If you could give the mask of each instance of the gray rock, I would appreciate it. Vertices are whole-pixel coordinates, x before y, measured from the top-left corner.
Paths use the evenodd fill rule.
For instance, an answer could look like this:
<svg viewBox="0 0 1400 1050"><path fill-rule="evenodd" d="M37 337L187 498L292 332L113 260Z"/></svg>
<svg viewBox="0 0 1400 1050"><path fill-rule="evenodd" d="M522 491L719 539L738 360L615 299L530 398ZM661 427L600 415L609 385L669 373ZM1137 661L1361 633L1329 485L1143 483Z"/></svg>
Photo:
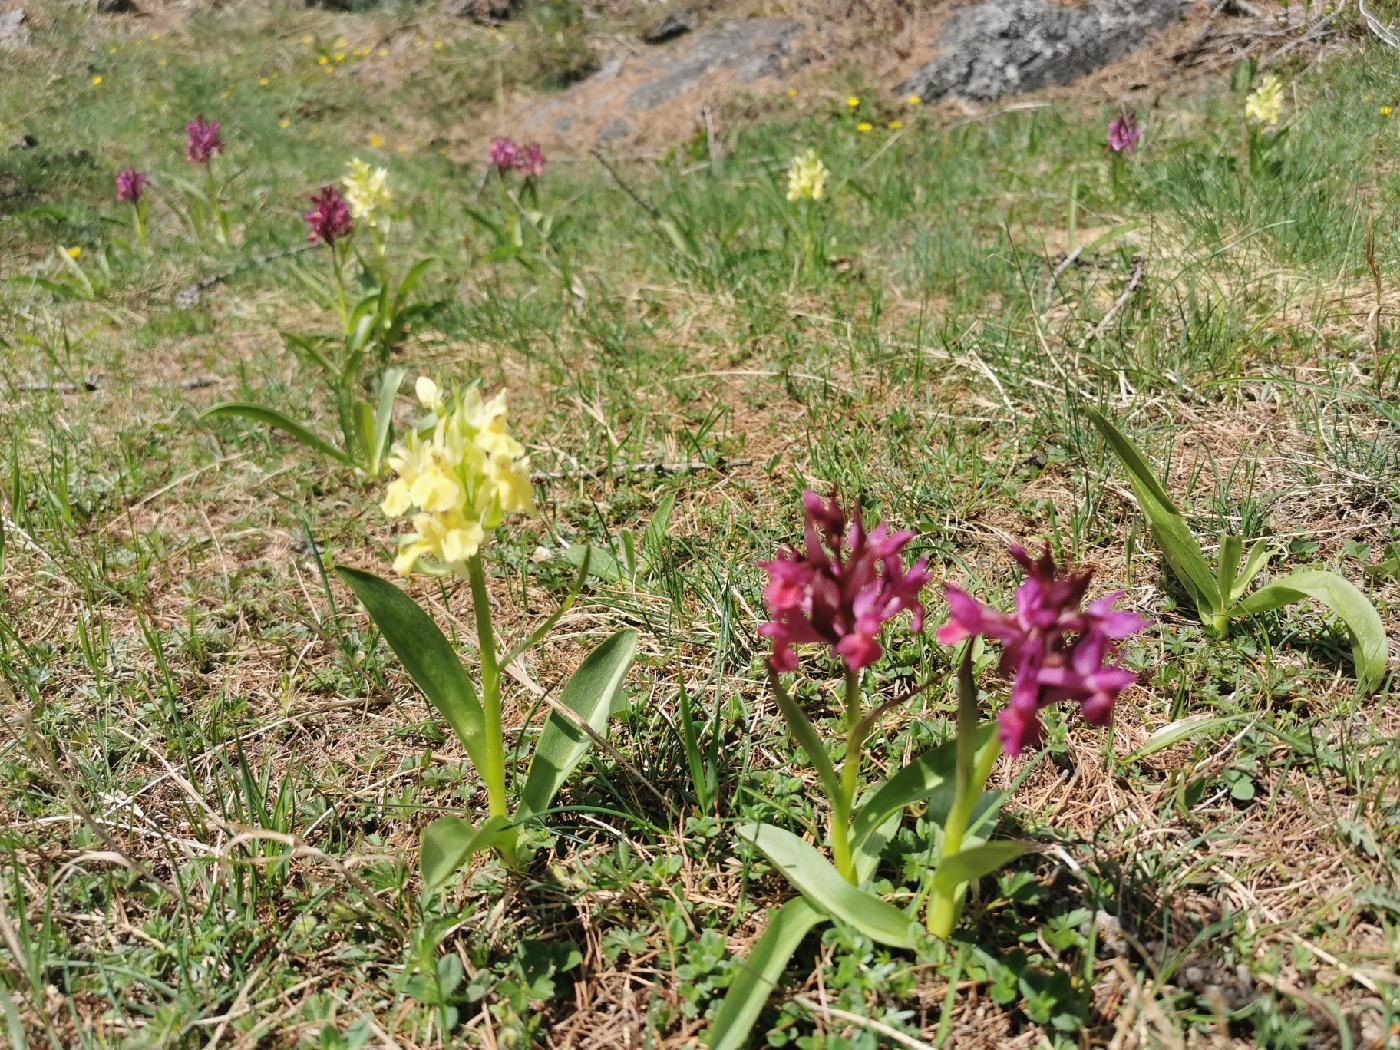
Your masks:
<svg viewBox="0 0 1400 1050"><path fill-rule="evenodd" d="M530 129L561 132L591 124L600 130L602 138L616 140L631 133L634 118L642 118L691 92L715 86L750 83L805 62L797 43L807 28L802 22L770 19L749 19L729 22L695 35L679 44L610 61L601 70L527 116L525 126Z"/></svg>
<svg viewBox="0 0 1400 1050"><path fill-rule="evenodd" d="M454 16L467 18L483 24L493 24L507 21L515 15L523 4L523 0L451 0L446 11Z"/></svg>
<svg viewBox="0 0 1400 1050"><path fill-rule="evenodd" d="M657 45L662 44L694 31L699 26L699 16L694 10L684 9L667 15L643 34L642 39L646 44Z"/></svg>
<svg viewBox="0 0 1400 1050"><path fill-rule="evenodd" d="M24 10L20 9L5 11L0 11L0 50L18 50L26 46L30 39L30 31L26 24L27 16Z"/></svg>
<svg viewBox="0 0 1400 1050"><path fill-rule="evenodd" d="M131 0L97 0L96 10L103 14L124 14L137 12L137 5Z"/></svg>
<svg viewBox="0 0 1400 1050"><path fill-rule="evenodd" d="M919 95L928 102L951 96L977 101L991 101L1000 97L1072 81L1126 55L1144 45L1148 33L1182 19L1193 0L1090 0L1082 5L1068 6L1048 0L988 0L959 9L949 17L936 42L941 55L909 76L897 89L900 95Z"/></svg>

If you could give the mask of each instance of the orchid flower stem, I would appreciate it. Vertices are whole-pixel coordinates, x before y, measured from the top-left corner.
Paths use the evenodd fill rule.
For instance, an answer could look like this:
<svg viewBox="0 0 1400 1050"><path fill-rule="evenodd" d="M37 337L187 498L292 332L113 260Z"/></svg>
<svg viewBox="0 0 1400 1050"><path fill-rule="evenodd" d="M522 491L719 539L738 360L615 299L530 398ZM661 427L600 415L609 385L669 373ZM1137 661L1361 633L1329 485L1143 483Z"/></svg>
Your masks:
<svg viewBox="0 0 1400 1050"><path fill-rule="evenodd" d="M486 785L490 816L495 817L509 817L505 785L505 762L500 689L500 670L497 659L495 638L491 620L490 603L481 556L477 553L468 560L468 576L472 595L481 662L481 682L485 743L485 768L479 771ZM508 864L513 863L513 849L502 849Z"/></svg>
<svg viewBox="0 0 1400 1050"><path fill-rule="evenodd" d="M975 807L1001 749L996 743L989 744L978 756L979 694L972 673L971 645L965 648L958 669L958 703L954 797L944 827L943 842L939 857L939 865L960 851ZM928 913L928 928L933 935L946 939L950 936L958 917L958 899L962 886L934 888L930 898Z"/></svg>
<svg viewBox="0 0 1400 1050"><path fill-rule="evenodd" d="M219 243L226 247L229 242L228 219L219 202L218 189L214 175L212 158L203 165L206 179L208 201L216 223L216 230Z"/></svg>
<svg viewBox="0 0 1400 1050"><path fill-rule="evenodd" d="M343 270L343 253L334 243L330 247L333 273L336 287L338 310L343 332L348 339L351 334L349 324L349 312L345 289Z"/></svg>
<svg viewBox="0 0 1400 1050"><path fill-rule="evenodd" d="M147 246L147 240L145 224L142 214L140 204L136 201L131 201L134 229L136 235L137 245L140 250L144 251Z"/></svg>
<svg viewBox="0 0 1400 1050"><path fill-rule="evenodd" d="M842 765L839 797L831 801L831 839L833 860L838 870L853 885L856 881L854 862L850 847L850 826L852 810L858 787L860 765L865 728L862 722L861 687L861 671L847 669L846 676L845 718L847 736L846 750Z"/></svg>

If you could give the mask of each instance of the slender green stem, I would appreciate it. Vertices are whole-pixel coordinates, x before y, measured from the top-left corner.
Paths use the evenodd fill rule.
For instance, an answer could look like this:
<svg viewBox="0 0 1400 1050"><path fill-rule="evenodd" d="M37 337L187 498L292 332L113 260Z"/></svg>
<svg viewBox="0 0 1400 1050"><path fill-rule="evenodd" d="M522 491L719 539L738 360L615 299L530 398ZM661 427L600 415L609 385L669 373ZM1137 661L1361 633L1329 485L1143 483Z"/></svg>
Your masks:
<svg viewBox="0 0 1400 1050"><path fill-rule="evenodd" d="M338 310L344 334L347 339L351 336L349 325L349 312L345 288L343 270L343 251L333 243L330 248L332 267L337 294Z"/></svg>
<svg viewBox="0 0 1400 1050"><path fill-rule="evenodd" d="M850 826L852 809L858 788L863 740L861 696L861 672L848 669L846 673L846 689L844 718L846 731L846 749L840 773L841 779L838 797L831 801L830 832L833 861L839 872L854 885L857 881L853 857L850 847Z"/></svg>
<svg viewBox="0 0 1400 1050"><path fill-rule="evenodd" d="M134 228L136 235L138 248L143 251L147 248L146 226L142 214L140 204L133 200L131 203L133 215Z"/></svg>
<svg viewBox="0 0 1400 1050"><path fill-rule="evenodd" d="M480 653L482 698L485 741L485 769L480 770L487 789L490 815L504 817L509 815L505 787L505 764L500 691L500 669L497 661L496 646L482 560L479 554L468 560L468 574L472 595Z"/></svg>
<svg viewBox="0 0 1400 1050"><path fill-rule="evenodd" d="M979 694L972 675L970 643L965 649L958 668L958 702L954 799L944 826L943 841L939 856L939 864L960 851L975 807L1000 751L1000 746L989 744L979 758L977 744L979 725ZM957 919L958 899L962 886L935 887L930 896L927 925L931 933L945 939L950 936Z"/></svg>
<svg viewBox="0 0 1400 1050"><path fill-rule="evenodd" d="M208 201L215 220L218 239L221 245L227 246L229 241L228 219L219 202L219 197L213 169L213 162L212 158L204 164Z"/></svg>

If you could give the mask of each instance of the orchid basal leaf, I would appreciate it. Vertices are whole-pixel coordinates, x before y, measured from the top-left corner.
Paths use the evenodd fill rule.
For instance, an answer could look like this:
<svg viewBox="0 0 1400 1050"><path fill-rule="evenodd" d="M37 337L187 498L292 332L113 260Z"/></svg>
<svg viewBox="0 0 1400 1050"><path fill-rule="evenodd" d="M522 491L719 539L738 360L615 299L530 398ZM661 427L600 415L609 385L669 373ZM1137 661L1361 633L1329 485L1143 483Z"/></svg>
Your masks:
<svg viewBox="0 0 1400 1050"><path fill-rule="evenodd" d="M1275 610L1309 597L1318 600L1342 620L1351 634L1358 685L1363 692L1369 693L1379 685L1385 674L1388 652L1384 625L1372 604L1355 586L1334 573L1318 570L1299 570L1264 587L1245 598L1237 607L1244 615L1251 616Z"/></svg>
<svg viewBox="0 0 1400 1050"><path fill-rule="evenodd" d="M485 725L483 711L475 689L454 649L429 616L395 585L372 574L338 565L336 573L354 592L415 683L455 732L478 771L486 768Z"/></svg>
<svg viewBox="0 0 1400 1050"><path fill-rule="evenodd" d="M447 816L434 821L424 831L420 847L420 862L425 888L432 890L441 885L476 853L499 846L508 846L514 842L515 830L506 817L491 817L479 829L459 818Z"/></svg>
<svg viewBox="0 0 1400 1050"><path fill-rule="evenodd" d="M997 840L968 847L941 862L934 876L934 889L951 891L996 870L1025 853L1030 847L1029 843L1012 840Z"/></svg>
<svg viewBox="0 0 1400 1050"><path fill-rule="evenodd" d="M826 917L800 895L788 901L773 914L766 929L746 958L738 963L738 971L731 979L729 990L712 1020L707 1043L709 1050L740 1050L751 1045L749 1035L752 1027L782 975L790 958L810 930Z"/></svg>
<svg viewBox="0 0 1400 1050"><path fill-rule="evenodd" d="M911 934L912 918L897 907L850 884L816 848L786 830L768 824L751 824L739 829L738 834L752 842L808 901L825 914L846 923L877 942L893 947L907 949L913 946Z"/></svg>
<svg viewBox="0 0 1400 1050"><path fill-rule="evenodd" d="M637 636L634 631L620 631L601 643L584 661L565 686L559 698L559 706L575 714L579 722L601 737L605 734L609 717L635 655ZM521 795L520 812L522 817L541 814L549 808L555 795L594 741L593 737L557 710L552 710L538 740Z"/></svg>
<svg viewBox="0 0 1400 1050"><path fill-rule="evenodd" d="M1137 501L1170 567L1194 601L1203 619L1208 619L1223 611L1225 604L1219 593L1216 574L1212 573L1197 542L1185 520L1140 452L1107 418L1087 405L1084 410L1126 470Z"/></svg>
<svg viewBox="0 0 1400 1050"><path fill-rule="evenodd" d="M227 402L214 406L201 414L200 419L227 417L244 418L259 422L281 431L312 450L319 452L347 466L352 465L348 455L305 427L278 411L258 404L245 402Z"/></svg>

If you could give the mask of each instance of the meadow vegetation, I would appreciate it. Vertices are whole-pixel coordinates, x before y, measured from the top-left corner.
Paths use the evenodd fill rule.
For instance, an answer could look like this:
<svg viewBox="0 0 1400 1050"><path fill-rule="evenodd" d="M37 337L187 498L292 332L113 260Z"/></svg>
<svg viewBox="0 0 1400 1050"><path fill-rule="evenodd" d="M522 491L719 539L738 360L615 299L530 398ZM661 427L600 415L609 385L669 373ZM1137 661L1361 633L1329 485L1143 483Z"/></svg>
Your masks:
<svg viewBox="0 0 1400 1050"><path fill-rule="evenodd" d="M29 3L34 42L5 57L0 93L0 1041L16 1047L673 1047L724 1044L713 1028L730 988L755 987L753 1046L1393 1048L1400 1036L1400 724L1393 650L1400 631L1400 167L1397 56L1348 17L1264 70L1223 66L1116 101L1073 91L972 112L886 96L851 63L735 96L716 133L601 159L549 145L538 159L490 145L518 92L547 92L595 67L576 7L551 0L496 28L394 3L346 13L262 3L112 20L71 4ZM1009 734L1003 635L947 604L943 585L1003 611L1034 574L1093 573L1054 613L1086 633L1077 605L1120 592L1108 655L1136 677L1109 690L1112 718L1077 693ZM780 616L763 563L804 544L803 491L835 552L854 518L911 531L878 570L880 587L929 582L864 634L844 622L773 660ZM798 855L838 881L764 983L753 955L779 908L802 897ZM423 679L412 655L433 624L482 699L463 723ZM927 786L864 827L840 765L853 752L863 791L936 751ZM963 798L1001 854L934 886ZM447 489L412 489L415 440L455 457ZM986 780L954 797L960 698ZM1217 611L1171 551L1192 536L1225 595ZM1301 570L1311 584L1286 603L1231 600ZM218 121L222 149L191 163L195 120ZM1114 433L1140 451L1161 491L1126 470ZM1323 573L1350 583L1377 618L1372 622ZM880 717L856 734L849 698Z"/></svg>

